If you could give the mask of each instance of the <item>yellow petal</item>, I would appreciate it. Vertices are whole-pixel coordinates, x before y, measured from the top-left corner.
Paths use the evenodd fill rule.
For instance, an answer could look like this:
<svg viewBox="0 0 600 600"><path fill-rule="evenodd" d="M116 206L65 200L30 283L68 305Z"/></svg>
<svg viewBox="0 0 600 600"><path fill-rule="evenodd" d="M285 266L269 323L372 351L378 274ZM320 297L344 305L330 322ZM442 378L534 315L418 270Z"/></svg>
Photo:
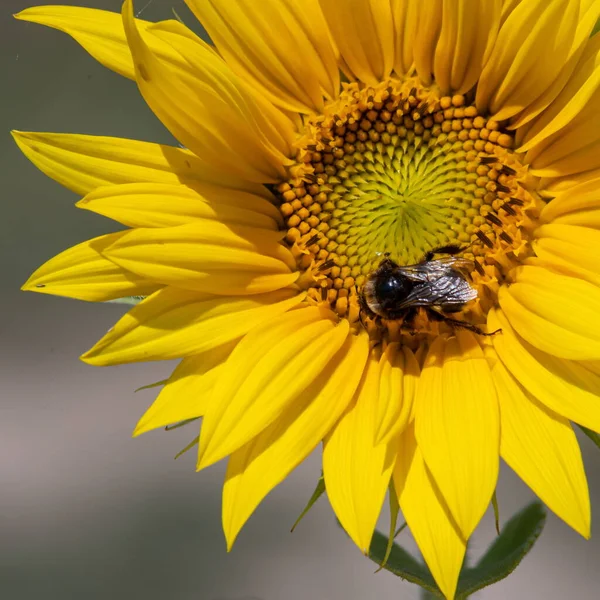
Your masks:
<svg viewBox="0 0 600 600"><path fill-rule="evenodd" d="M531 161L530 171L534 176L547 178L558 177L566 177L570 175L577 175L584 172L597 169L600 165L598 150L600 149L600 128L596 119L586 115L585 118L578 118L563 130L547 139L549 143L537 157Z"/></svg>
<svg viewBox="0 0 600 600"><path fill-rule="evenodd" d="M369 84L376 84L388 77L394 65L394 22L390 3L379 0L348 0L342 3L337 0L320 0L322 10L334 40L344 61L354 75L363 82Z"/></svg>
<svg viewBox="0 0 600 600"><path fill-rule="evenodd" d="M600 15L600 5L594 1L585 15L587 17L577 30L581 35L575 52L563 69L563 72L552 87L542 97L547 108L534 122L523 138L523 143L518 152L528 152L534 148L536 150L528 155L528 160L533 160L543 146L536 148L550 136L567 126L584 108L590 102L596 103L600 84L600 38L595 36L589 39L589 34ZM531 106L525 113L530 113L540 108ZM522 126L524 120L522 117L513 127ZM547 97L550 90L553 96L550 103ZM554 89L558 83L562 84L558 89Z"/></svg>
<svg viewBox="0 0 600 600"><path fill-rule="evenodd" d="M502 12L501 17L501 23L504 23L508 17L514 10L523 0L503 0Z"/></svg>
<svg viewBox="0 0 600 600"><path fill-rule="evenodd" d="M202 416L206 411L212 390L227 358L235 346L235 342L230 342L196 355L184 358L173 372L156 399L139 421L132 435L137 436L156 428Z"/></svg>
<svg viewBox="0 0 600 600"><path fill-rule="evenodd" d="M288 286L297 279L298 273L292 272L295 262L290 252L279 243L282 233L261 228L224 224L213 220L197 218L194 223L168 228L136 229L129 232L103 251L103 255L127 269L157 281L187 289L222 295L253 294L271 291Z"/></svg>
<svg viewBox="0 0 600 600"><path fill-rule="evenodd" d="M292 311L255 328L243 338L231 355L215 387L203 422L200 440L198 464L199 469L209 466L240 448L273 423L324 370L343 344L349 333L348 321L342 319L336 327L337 317L330 311L313 306Z"/></svg>
<svg viewBox="0 0 600 600"><path fill-rule="evenodd" d="M71 6L35 6L24 10L14 16L18 19L42 24L59 30L71 36L88 52L99 62L108 68L130 79L134 79L134 67L130 52L125 36L121 15L118 13L95 9ZM152 52L167 62L176 62L180 59L176 51L169 45L156 38L149 36L149 42ZM153 24L143 20L136 19L137 26L144 31Z"/></svg>
<svg viewBox="0 0 600 600"><path fill-rule="evenodd" d="M23 132L13 131L12 135L22 152L45 174L78 194L83 195L101 186L140 182L168 183L172 184L204 181L254 193L263 193L264 187L243 181L231 174L224 174L208 166L188 150L159 144L119 138L72 134Z"/></svg>
<svg viewBox="0 0 600 600"><path fill-rule="evenodd" d="M289 406L278 419L246 445L232 454L229 460L223 493L223 525L229 550L232 546L240 530L263 498L312 452L334 425L350 401L358 385L368 355L368 335L350 335L320 375Z"/></svg>
<svg viewBox="0 0 600 600"><path fill-rule="evenodd" d="M215 93L227 99L227 106L234 111L233 117L239 118L242 112L241 121L251 129L251 133L263 143L262 148L270 153L278 165L282 153L287 154L291 147L294 155L293 144L295 140L297 118L276 108L262 95L237 76L215 51L214 47L208 45L197 38L190 39L189 30L179 22L171 20L154 24L148 29L156 36L172 45L186 61L192 75L191 89L201 94L204 100L210 105L215 101ZM231 129L233 124L229 119L223 119L222 124ZM223 106L216 103L215 107L222 110Z"/></svg>
<svg viewBox="0 0 600 600"><path fill-rule="evenodd" d="M367 361L364 374L354 399L331 433L325 440L323 452L323 470L325 485L330 503L342 526L361 551L367 553L389 484L397 453L397 442L375 444L376 405L379 383L381 376L379 361L372 355Z"/></svg>
<svg viewBox="0 0 600 600"><path fill-rule="evenodd" d="M553 199L545 205L540 214L540 222L545 223L558 223L572 225L578 225L590 227L600 227L600 176L575 182L564 189L558 191Z"/></svg>
<svg viewBox="0 0 600 600"><path fill-rule="evenodd" d="M78 207L98 213L130 227L170 227L194 222L197 218L210 219L228 223L276 230L280 221L275 206L264 198L237 191L225 190L211 200L188 186L168 184L146 183L132 183L98 188L77 203Z"/></svg>
<svg viewBox="0 0 600 600"><path fill-rule="evenodd" d="M600 167L597 150L600 146L600 126L597 118L597 108L600 97L600 72L597 65L600 61L600 41L595 37L589 42L591 54L580 68L575 73L568 86L568 94L560 98L561 104L557 106L563 110L556 116L556 121L551 121L543 131L548 134L526 153L526 160L530 165L531 173L540 177L563 177L597 169Z"/></svg>
<svg viewBox="0 0 600 600"><path fill-rule="evenodd" d="M283 0L265 0L259 3L251 4L243 0L187 0L187 4L205 28L213 42L232 70L255 86L273 103L292 112L308 113L323 110L323 91L331 98L336 97L339 87L339 73L335 54L330 42L326 25L317 0L305 0L291 3Z"/></svg>
<svg viewBox="0 0 600 600"><path fill-rule="evenodd" d="M154 29L152 34L174 46L181 55L180 69L166 63L153 53L147 41L149 35L136 27L131 0L126 0L123 6L123 23L134 61L137 83L141 93L152 110L177 139L204 160L219 169L228 170L237 176L261 183L274 182L286 176L284 166L290 162L286 157L291 154L292 126L277 110L257 95L235 75L210 47L190 39L185 28L179 34L176 24L172 24L166 29Z"/></svg>
<svg viewBox="0 0 600 600"><path fill-rule="evenodd" d="M464 93L471 89L479 77L494 44L500 24L501 0L438 0L423 3L420 11L418 31L415 41L415 65L420 78L429 84L434 79L439 86L442 94Z"/></svg>
<svg viewBox="0 0 600 600"><path fill-rule="evenodd" d="M447 599L453 599L466 550L466 541L461 535L453 521L449 511L437 489L423 459L422 452L416 444L413 425L410 425L401 436L398 456L393 474L394 484L404 518L439 588Z"/></svg>
<svg viewBox="0 0 600 600"><path fill-rule="evenodd" d="M418 30L419 5L409 0L392 0L391 4L394 24L394 42L395 48L394 71L401 76L407 74L413 66L414 52L414 46L419 38L417 34Z"/></svg>
<svg viewBox="0 0 600 600"><path fill-rule="evenodd" d="M431 345L423 367L415 397L415 434L427 465L464 538L468 539L489 505L497 480L499 464L499 424L498 403L488 363L475 336L469 332L457 331L456 336L448 339L439 336Z"/></svg>
<svg viewBox="0 0 600 600"><path fill-rule="evenodd" d="M519 129L542 113L540 117L526 133L524 139L529 140L558 114L564 106L565 90L571 86L576 72L580 69L580 65L586 60L584 53L588 53L589 47L597 41L589 38L600 15L600 4L594 0L581 0L580 5L577 27L570 50L561 70L554 81L546 91L529 105L510 125L510 129ZM580 88L572 88L568 91L572 95ZM580 95L576 103L581 99Z"/></svg>
<svg viewBox="0 0 600 600"><path fill-rule="evenodd" d="M412 351L405 345L401 346L397 343L391 343L387 347L381 357L379 366L381 376L376 410L375 443L388 442L405 428L412 413L415 388L419 377L420 367Z"/></svg>
<svg viewBox="0 0 600 600"><path fill-rule="evenodd" d="M542 352L531 345L515 333L506 317L500 309L492 309L488 315L488 330L501 328L503 332L492 337L493 345L502 362L520 384L539 401L555 412L570 420L585 426L595 431L600 431L600 404L597 399L600 394L600 377L576 362L561 359Z"/></svg>
<svg viewBox="0 0 600 600"><path fill-rule="evenodd" d="M495 361L492 372L500 403L501 429L501 456L549 508L584 537L590 538L590 509L589 494L581 454L577 440L568 420L549 410L524 391L506 369L500 361Z"/></svg>
<svg viewBox="0 0 600 600"><path fill-rule="evenodd" d="M548 200L573 188L587 182L591 182L600 178L600 168L598 169L593 169L582 172L576 172L556 177L543 177L539 180L538 189L538 193L544 198Z"/></svg>
<svg viewBox="0 0 600 600"><path fill-rule="evenodd" d="M530 264L539 264L551 270L570 277L579 277L588 281L596 286L600 286L600 230L577 226L552 223L538 228L534 233L535 238L532 245L537 258L529 260ZM600 211L596 211L600 217Z"/></svg>
<svg viewBox="0 0 600 600"><path fill-rule="evenodd" d="M538 349L562 358L578 360L589 360L600 359L600 323L597 318L600 311L600 288L584 280L556 273L541 266L525 265L514 270L516 283L501 287L499 294L499 303L504 313L517 333Z"/></svg>
<svg viewBox="0 0 600 600"><path fill-rule="evenodd" d="M84 242L70 248L52 258L36 270L22 287L23 290L68 297L89 301L104 301L129 296L142 296L150 294L157 290L161 285L122 268L100 255L100 250L121 238L125 233L121 232L98 237Z"/></svg>
<svg viewBox="0 0 600 600"><path fill-rule="evenodd" d="M494 47L478 82L476 96L476 104L480 112L490 112L496 120L504 120L519 114L548 89L559 75L572 47L578 21L579 3L566 0L528 0L517 5L502 24ZM555 40L549 47L548 39Z"/></svg>
<svg viewBox="0 0 600 600"><path fill-rule="evenodd" d="M240 338L252 328L277 316L300 303L305 296L289 289L245 297L218 297L172 288L164 288L134 307L118 321L114 327L91 349L82 356L83 361L97 366L152 360L162 360L203 353Z"/></svg>

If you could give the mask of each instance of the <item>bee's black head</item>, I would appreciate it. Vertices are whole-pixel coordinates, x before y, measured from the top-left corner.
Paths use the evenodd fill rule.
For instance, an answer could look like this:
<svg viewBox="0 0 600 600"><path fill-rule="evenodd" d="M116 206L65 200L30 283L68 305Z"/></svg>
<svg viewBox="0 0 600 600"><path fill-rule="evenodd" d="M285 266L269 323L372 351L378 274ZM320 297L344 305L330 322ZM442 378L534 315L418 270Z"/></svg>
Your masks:
<svg viewBox="0 0 600 600"><path fill-rule="evenodd" d="M375 295L381 305L384 309L388 309L402 301L409 293L412 289L414 285L409 279L401 275L395 274L389 274L382 277L376 278L374 287L375 289Z"/></svg>
<svg viewBox="0 0 600 600"><path fill-rule="evenodd" d="M398 302L399 297L405 297L412 287L411 283L406 277L391 275L388 276L377 278L375 282L375 294L376 296L382 304L388 301Z"/></svg>
<svg viewBox="0 0 600 600"><path fill-rule="evenodd" d="M369 278L363 290L364 299L369 309L374 313L385 318L394 318L395 311L396 307L404 301L414 287L414 283L410 279L393 269L381 268Z"/></svg>

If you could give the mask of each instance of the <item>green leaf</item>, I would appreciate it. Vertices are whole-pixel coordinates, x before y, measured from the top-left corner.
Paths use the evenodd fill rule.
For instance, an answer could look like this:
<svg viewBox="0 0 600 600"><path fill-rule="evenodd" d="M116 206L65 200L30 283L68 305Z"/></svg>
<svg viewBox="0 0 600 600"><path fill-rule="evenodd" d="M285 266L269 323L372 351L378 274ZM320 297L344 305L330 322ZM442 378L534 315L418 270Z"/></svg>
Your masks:
<svg viewBox="0 0 600 600"><path fill-rule="evenodd" d="M410 582L418 585L432 594L437 598L444 598L433 578L427 567L398 545L393 542L386 563L384 561L388 552L388 538L377 530L374 534L368 554L369 558L379 565L384 564L384 568L388 571Z"/></svg>
<svg viewBox="0 0 600 600"><path fill-rule="evenodd" d="M313 493L307 504L291 528L292 533L299 523L325 491L325 484L323 475L322 474Z"/></svg>
<svg viewBox="0 0 600 600"><path fill-rule="evenodd" d="M182 24L184 24L183 20L182 19L176 11L174 7L172 7L171 10L173 14L177 21L178 21Z"/></svg>
<svg viewBox="0 0 600 600"><path fill-rule="evenodd" d="M585 435L589 438L600 448L600 434L597 433L583 426L579 425L578 426Z"/></svg>
<svg viewBox="0 0 600 600"><path fill-rule="evenodd" d="M399 532L396 532L396 528L399 509L399 503L393 482L389 484L389 490L390 520L390 526L388 534L388 542L386 552L383 561L380 566L376 571L376 573L380 571L384 568L387 561L393 545L393 541Z"/></svg>
<svg viewBox="0 0 600 600"><path fill-rule="evenodd" d="M174 459L177 459L195 446L198 445L199 441L199 436L198 436L184 448L175 455Z"/></svg>
<svg viewBox="0 0 600 600"><path fill-rule="evenodd" d="M457 599L463 599L483 588L503 579L513 572L530 550L541 533L545 523L546 513L541 503L535 501L510 519L476 566L463 569L458 586Z"/></svg>
<svg viewBox="0 0 600 600"><path fill-rule="evenodd" d="M168 380L169 379L165 379L149 384L145 385L134 390L134 393L136 393L143 390L150 389L164 385Z"/></svg>
<svg viewBox="0 0 600 600"><path fill-rule="evenodd" d="M197 417L193 418L190 418L174 424L165 426L165 431L171 431L177 429L186 425L199 419L201 417Z"/></svg>
<svg viewBox="0 0 600 600"><path fill-rule="evenodd" d="M495 522L495 526L497 534L500 535L500 522L499 509L496 492L495 490L492 496L492 503L494 514Z"/></svg>
<svg viewBox="0 0 600 600"><path fill-rule="evenodd" d="M105 301L105 303L123 304L132 305L136 305L146 298L146 296L131 296L129 297L123 297Z"/></svg>
<svg viewBox="0 0 600 600"><path fill-rule="evenodd" d="M407 522L405 522L395 531L394 536L394 540L407 526Z"/></svg>

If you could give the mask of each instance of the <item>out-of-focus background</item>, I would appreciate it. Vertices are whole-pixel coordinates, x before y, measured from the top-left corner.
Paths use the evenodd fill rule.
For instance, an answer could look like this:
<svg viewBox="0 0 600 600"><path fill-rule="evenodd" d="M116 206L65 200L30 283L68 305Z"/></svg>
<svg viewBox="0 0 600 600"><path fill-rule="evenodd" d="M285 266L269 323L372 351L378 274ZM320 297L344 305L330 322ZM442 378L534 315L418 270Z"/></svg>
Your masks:
<svg viewBox="0 0 600 600"><path fill-rule="evenodd" d="M75 195L44 176L20 154L9 135L9 129L100 134L171 143L172 138L146 106L133 83L101 67L68 36L45 27L13 20L10 15L31 5L25 0L0 0L0 278L0 598L7 600L133 600L388 600L419 598L419 589L385 572L374 574L374 565L356 550L335 523L326 499L322 498L293 534L288 531L309 497L320 474L319 456L314 455L267 498L242 532L231 554L226 553L220 523L220 499L224 463L195 474L194 451L174 462L173 456L195 436L194 426L167 433L160 430L132 440L131 429L156 394L153 390L134 393L135 388L166 377L173 364L157 363L103 369L86 366L77 359L125 312L120 305L98 305L18 291L20 286L37 266L58 252L80 241L116 229L110 221L74 207ZM599 598L600 530L589 543L582 539L552 515L532 555L505 581L478 594L483 600ZM503 522L533 497L510 470L503 468L498 497ZM172 19L174 9L188 25L200 30L182 0L136 0L136 14L148 20ZM600 515L600 453L587 438L582 439L595 515ZM494 537L493 516L488 514L474 537L473 553L480 553ZM80 5L120 11L120 0L81 0ZM404 542L414 551L410 537L403 532Z"/></svg>

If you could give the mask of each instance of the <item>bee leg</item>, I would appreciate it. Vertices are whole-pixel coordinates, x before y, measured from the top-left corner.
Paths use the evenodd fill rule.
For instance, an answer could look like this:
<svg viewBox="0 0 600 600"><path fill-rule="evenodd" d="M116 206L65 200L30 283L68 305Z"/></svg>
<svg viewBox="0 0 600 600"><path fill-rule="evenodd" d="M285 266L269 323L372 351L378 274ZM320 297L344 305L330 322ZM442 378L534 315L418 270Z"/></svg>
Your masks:
<svg viewBox="0 0 600 600"><path fill-rule="evenodd" d="M444 246L433 249L427 252L424 257L423 262L428 262L432 260L435 254L442 254L453 255L458 254L468 249L470 245L462 246L455 244L451 244Z"/></svg>
<svg viewBox="0 0 600 600"><path fill-rule="evenodd" d="M367 326L364 321L365 316L371 319L376 319L377 315L370 309L364 296L362 290L358 295L359 309L359 320L364 329L367 330Z"/></svg>
<svg viewBox="0 0 600 600"><path fill-rule="evenodd" d="M427 314L433 321L444 322L455 327L466 329L478 335L487 336L492 336L502 331L500 328L492 332L485 332L477 326L467 322L452 318L442 314L431 308L426 308Z"/></svg>
<svg viewBox="0 0 600 600"><path fill-rule="evenodd" d="M402 328L406 328L410 335L414 335L418 332L414 323L416 316L417 318L418 310L415 306L411 308L407 309L402 317Z"/></svg>

